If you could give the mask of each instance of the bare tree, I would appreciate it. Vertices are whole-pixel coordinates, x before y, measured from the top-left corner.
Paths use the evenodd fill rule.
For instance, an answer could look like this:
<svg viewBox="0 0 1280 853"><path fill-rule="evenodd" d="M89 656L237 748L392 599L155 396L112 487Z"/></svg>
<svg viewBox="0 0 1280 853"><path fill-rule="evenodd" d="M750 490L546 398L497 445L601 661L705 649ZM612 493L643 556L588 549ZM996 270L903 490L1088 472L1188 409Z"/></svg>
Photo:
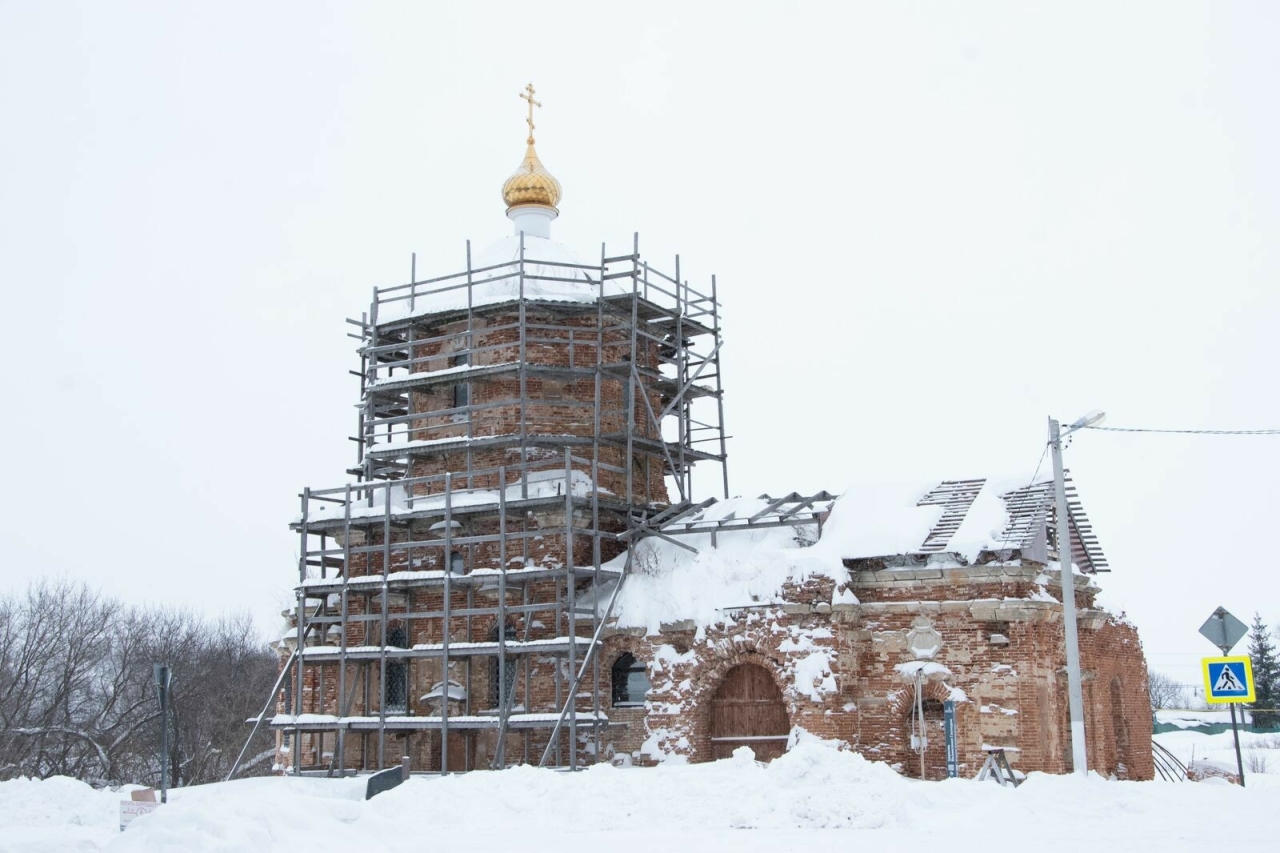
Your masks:
<svg viewBox="0 0 1280 853"><path fill-rule="evenodd" d="M1169 676L1156 672L1148 670L1148 681L1151 705L1153 710L1171 708L1182 708L1188 705L1188 697L1185 687Z"/></svg>
<svg viewBox="0 0 1280 853"><path fill-rule="evenodd" d="M186 784L224 779L249 732L244 720L257 714L278 673L278 658L269 652L254 630L251 620L242 615L201 624L201 630L194 636L184 631L174 652L170 656L176 673L183 669L194 675L175 681L173 695L173 735L172 778ZM259 753L271 746L269 734L263 733ZM245 689L243 685L254 685L254 689Z"/></svg>
<svg viewBox="0 0 1280 853"><path fill-rule="evenodd" d="M85 585L64 580L36 582L22 595L0 599L0 777L67 775L97 783L158 782L159 710L152 677L152 662L169 663L175 675L172 700L170 776L176 786L222 779L249 732L244 723L269 691L279 665L245 615L211 622L189 610L128 608ZM260 752L267 750L269 735L264 734Z"/></svg>

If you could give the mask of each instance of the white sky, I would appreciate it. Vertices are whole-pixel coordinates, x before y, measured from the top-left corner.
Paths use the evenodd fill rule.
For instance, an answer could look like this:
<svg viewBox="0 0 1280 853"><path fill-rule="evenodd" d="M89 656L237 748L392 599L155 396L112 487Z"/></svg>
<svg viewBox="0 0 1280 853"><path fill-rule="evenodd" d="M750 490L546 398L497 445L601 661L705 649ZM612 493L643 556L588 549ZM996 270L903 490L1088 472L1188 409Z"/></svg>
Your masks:
<svg viewBox="0 0 1280 853"><path fill-rule="evenodd" d="M1280 7L1266 3L859 4L588 4L0 3L0 283L4 297L0 437L8 457L0 517L0 585L16 589L41 574L86 578L129 600L188 604L214 612L248 607L272 631L295 576L295 538L287 529L301 486L338 486L352 457L357 364L343 318L360 315L374 286L406 280L412 250L426 274L460 269L468 237L479 248L509 232L498 189L523 155L523 85L532 78L540 93L539 154L566 189L554 236L588 258L639 231L645 256L667 268L675 251L695 287L716 272L724 305L726 397L733 492L839 489L854 480L963 477L1035 467L1049 413L1067 420L1100 407L1115 427L1280 428L1275 330L1280 304L1280 120L1276 108ZM1273 564L1280 438L1194 438L1086 433L1067 452L1087 508L1116 571L1102 580L1139 626L1154 667L1191 682L1209 646L1195 631L1215 606L1280 623L1280 582Z"/></svg>

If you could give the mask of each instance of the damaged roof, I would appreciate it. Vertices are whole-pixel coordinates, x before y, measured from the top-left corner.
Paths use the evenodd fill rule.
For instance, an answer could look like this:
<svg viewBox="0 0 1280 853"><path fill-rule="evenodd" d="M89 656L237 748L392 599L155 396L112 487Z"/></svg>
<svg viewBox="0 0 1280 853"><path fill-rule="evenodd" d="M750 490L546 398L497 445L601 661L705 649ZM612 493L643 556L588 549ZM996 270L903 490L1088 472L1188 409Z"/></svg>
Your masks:
<svg viewBox="0 0 1280 853"><path fill-rule="evenodd" d="M996 533L992 529L987 551L1017 550L1030 559L1046 562L1051 552L1056 556L1056 547L1050 548L1050 542L1056 539L1057 513L1052 479L1010 488L1008 484L990 487L1002 503L1005 516L1003 527ZM943 510L918 547L901 553L933 554L953 551L952 543L971 514L975 501L988 485L987 478L943 481L919 500L917 507L938 506ZM1085 573L1109 572L1109 565L1082 505L1078 492L1068 471L1064 476L1073 562Z"/></svg>

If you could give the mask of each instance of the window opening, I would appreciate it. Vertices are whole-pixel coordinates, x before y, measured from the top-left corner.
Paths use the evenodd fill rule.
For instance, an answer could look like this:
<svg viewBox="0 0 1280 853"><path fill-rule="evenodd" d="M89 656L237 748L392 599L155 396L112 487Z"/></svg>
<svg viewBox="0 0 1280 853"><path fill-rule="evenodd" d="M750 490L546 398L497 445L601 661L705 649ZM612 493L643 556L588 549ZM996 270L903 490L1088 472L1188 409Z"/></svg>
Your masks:
<svg viewBox="0 0 1280 853"><path fill-rule="evenodd" d="M513 703L513 692L518 669L517 658L507 655L503 667L504 684L500 685L500 676L499 656L495 654L489 661L490 708L501 710L504 693L508 705ZM515 641L519 636L514 625L508 622L505 628L504 635L507 642ZM499 638L498 626L496 624L489 630L489 640L496 643ZM500 686L506 688L500 691Z"/></svg>
<svg viewBox="0 0 1280 853"><path fill-rule="evenodd" d="M456 551L452 551L449 556L449 569L452 574L466 574L467 570L465 557L460 552Z"/></svg>
<svg viewBox="0 0 1280 853"><path fill-rule="evenodd" d="M645 664L639 661L631 653L624 653L615 662L612 669L612 702L615 707L642 706L650 686Z"/></svg>
<svg viewBox="0 0 1280 853"><path fill-rule="evenodd" d="M386 713L406 713L408 705L408 665L406 661L397 659L386 661L386 681L384 686L383 705ZM398 624L389 627L386 646L395 648L409 648L408 633L404 625Z"/></svg>
<svg viewBox="0 0 1280 853"><path fill-rule="evenodd" d="M454 384L453 389L453 408L461 408L469 405L469 384L465 381L461 381ZM449 367L460 367L470 365L469 354L464 352L452 356L449 360Z"/></svg>

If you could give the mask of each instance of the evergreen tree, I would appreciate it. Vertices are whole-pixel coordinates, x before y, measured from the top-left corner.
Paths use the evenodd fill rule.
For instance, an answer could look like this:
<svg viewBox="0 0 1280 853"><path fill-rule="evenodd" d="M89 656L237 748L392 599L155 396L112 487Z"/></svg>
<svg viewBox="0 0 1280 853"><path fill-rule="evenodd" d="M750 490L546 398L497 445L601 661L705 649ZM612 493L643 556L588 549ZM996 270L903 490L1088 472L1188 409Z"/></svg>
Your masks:
<svg viewBox="0 0 1280 853"><path fill-rule="evenodd" d="M1280 694L1280 664L1267 627L1259 614L1255 614L1252 627L1249 650L1255 683L1256 700L1251 706L1254 729L1262 728L1271 729L1280 726Z"/></svg>

